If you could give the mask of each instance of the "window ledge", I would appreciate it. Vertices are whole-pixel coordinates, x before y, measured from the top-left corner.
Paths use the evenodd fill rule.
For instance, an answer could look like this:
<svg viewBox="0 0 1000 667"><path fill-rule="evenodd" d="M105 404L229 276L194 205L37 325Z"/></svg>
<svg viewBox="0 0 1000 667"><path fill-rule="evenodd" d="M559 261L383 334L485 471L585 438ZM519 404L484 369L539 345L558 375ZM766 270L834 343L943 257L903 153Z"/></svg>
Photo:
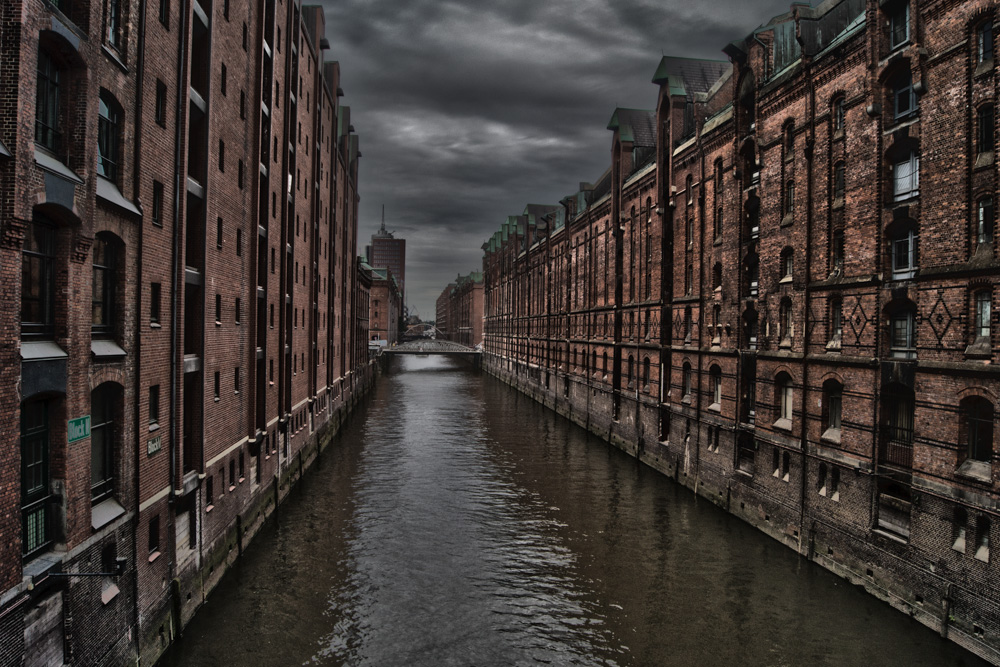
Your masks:
<svg viewBox="0 0 1000 667"><path fill-rule="evenodd" d="M148 428L149 432L153 432L159 430L160 426L158 422L156 423L151 423Z"/></svg>
<svg viewBox="0 0 1000 667"><path fill-rule="evenodd" d="M214 504L210 504L205 507L205 511L206 513L210 513L214 508Z"/></svg>
<svg viewBox="0 0 1000 667"><path fill-rule="evenodd" d="M988 484L992 483L992 474L990 462L968 459L959 466L956 472L957 476Z"/></svg>
<svg viewBox="0 0 1000 667"><path fill-rule="evenodd" d="M719 412L721 412L721 404L719 403L713 403L709 405L707 409L710 411Z"/></svg>
<svg viewBox="0 0 1000 667"><path fill-rule="evenodd" d="M789 226L793 223L794 218L793 213L786 213L782 219L780 223L780 227L784 227Z"/></svg>
<svg viewBox="0 0 1000 667"><path fill-rule="evenodd" d="M785 418L780 418L772 424L773 428L780 430L791 431L792 429L792 420Z"/></svg>
<svg viewBox="0 0 1000 667"><path fill-rule="evenodd" d="M105 605L109 604L115 597L117 597L120 591L119 587L115 583L111 583L103 589L101 597L102 604Z"/></svg>
<svg viewBox="0 0 1000 667"><path fill-rule="evenodd" d="M690 404L691 402L691 396L692 395L688 394L682 397L681 402L685 404Z"/></svg>
<svg viewBox="0 0 1000 667"><path fill-rule="evenodd" d="M975 341L966 348L964 353L966 358L981 359L990 359L992 350L991 351L990 339L987 337L978 337Z"/></svg>
<svg viewBox="0 0 1000 667"><path fill-rule="evenodd" d="M124 196L115 183L103 177L99 176L96 180L96 191L97 197L113 205L137 216L142 216L141 211L129 200Z"/></svg>
<svg viewBox="0 0 1000 667"><path fill-rule="evenodd" d="M91 345L92 354L97 360L107 361L124 358L127 354L125 350L118 345L113 341L109 340L93 339Z"/></svg>
<svg viewBox="0 0 1000 667"><path fill-rule="evenodd" d="M843 139L845 135L845 131L842 127L841 129L835 130L833 134L832 139L834 141Z"/></svg>
<svg viewBox="0 0 1000 667"><path fill-rule="evenodd" d="M841 337L836 337L829 341L826 346L827 353L840 353L842 344Z"/></svg>
<svg viewBox="0 0 1000 667"><path fill-rule="evenodd" d="M92 529L97 530L105 526L125 514L125 509L116 501L112 497L100 502L92 507Z"/></svg>
<svg viewBox="0 0 1000 667"><path fill-rule="evenodd" d="M129 69L122 60L119 53L116 52L113 48L106 45L102 45L102 50L105 55L126 74L129 74Z"/></svg>
<svg viewBox="0 0 1000 667"><path fill-rule="evenodd" d="M779 284L784 284L791 283L793 279L794 278L790 275L785 275L779 280Z"/></svg>
<svg viewBox="0 0 1000 667"><path fill-rule="evenodd" d="M994 64L994 60L992 58L979 63L976 68L973 75L974 78L978 78L987 75L993 71Z"/></svg>
<svg viewBox="0 0 1000 667"><path fill-rule="evenodd" d="M994 151L986 151L978 154L974 167L974 169L986 168L992 166L994 163Z"/></svg>
<svg viewBox="0 0 1000 667"><path fill-rule="evenodd" d="M891 532L887 529L879 527L872 530L872 532L886 538L901 544L908 544L908 536L904 536Z"/></svg>
<svg viewBox="0 0 1000 667"><path fill-rule="evenodd" d="M150 324L150 328L153 329L161 329L162 327L161 323L155 322L151 322Z"/></svg>
<svg viewBox="0 0 1000 667"><path fill-rule="evenodd" d="M64 179L72 182L77 185L85 183L76 173L56 157L49 153L36 147L34 154L35 162L40 168Z"/></svg>
<svg viewBox="0 0 1000 667"><path fill-rule="evenodd" d="M68 354L59 345L52 341L21 341L20 355L23 361L35 361L59 359L64 359L68 358Z"/></svg>
<svg viewBox="0 0 1000 667"><path fill-rule="evenodd" d="M836 197L831 204L831 208L834 210L843 209L845 204L844 203L844 197Z"/></svg>
<svg viewBox="0 0 1000 667"><path fill-rule="evenodd" d="M161 556L161 552L158 550L156 550L149 555L148 560L149 564L154 562Z"/></svg>
<svg viewBox="0 0 1000 667"><path fill-rule="evenodd" d="M229 492L231 493L236 490L236 485L230 485L228 488Z"/></svg>
<svg viewBox="0 0 1000 667"><path fill-rule="evenodd" d="M821 440L827 442L837 444L841 444L841 429L837 428L827 428L821 436Z"/></svg>

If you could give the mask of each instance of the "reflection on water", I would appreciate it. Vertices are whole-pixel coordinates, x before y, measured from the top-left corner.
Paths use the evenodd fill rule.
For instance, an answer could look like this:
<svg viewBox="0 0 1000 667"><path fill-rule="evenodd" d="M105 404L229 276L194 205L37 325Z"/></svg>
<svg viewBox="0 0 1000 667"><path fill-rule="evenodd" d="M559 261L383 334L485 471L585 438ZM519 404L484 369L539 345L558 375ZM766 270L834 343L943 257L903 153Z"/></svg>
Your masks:
<svg viewBox="0 0 1000 667"><path fill-rule="evenodd" d="M168 660L173 665L741 665L984 665L904 616L859 591L507 387L456 362L434 357L403 357L382 379L368 408L356 416L318 464L208 600Z"/></svg>

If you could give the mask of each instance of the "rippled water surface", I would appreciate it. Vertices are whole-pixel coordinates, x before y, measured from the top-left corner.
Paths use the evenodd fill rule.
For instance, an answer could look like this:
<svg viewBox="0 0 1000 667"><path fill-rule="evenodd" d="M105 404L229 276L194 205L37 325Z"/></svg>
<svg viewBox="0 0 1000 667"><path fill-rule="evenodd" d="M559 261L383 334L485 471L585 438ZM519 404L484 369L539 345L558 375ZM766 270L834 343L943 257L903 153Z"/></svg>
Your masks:
<svg viewBox="0 0 1000 667"><path fill-rule="evenodd" d="M214 592L166 661L170 665L321 665L424 666L555 665L943 666L984 664L903 615L873 599L502 384L457 362L435 357L399 358L381 379L369 407L357 413L339 437Z"/></svg>

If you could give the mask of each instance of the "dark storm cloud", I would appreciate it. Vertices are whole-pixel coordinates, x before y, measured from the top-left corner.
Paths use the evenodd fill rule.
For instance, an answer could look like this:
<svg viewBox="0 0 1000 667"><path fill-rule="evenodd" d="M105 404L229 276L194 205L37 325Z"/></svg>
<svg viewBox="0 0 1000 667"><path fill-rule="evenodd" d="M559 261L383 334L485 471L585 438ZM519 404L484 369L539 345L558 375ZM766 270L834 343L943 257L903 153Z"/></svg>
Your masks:
<svg viewBox="0 0 1000 667"><path fill-rule="evenodd" d="M728 41L744 36L774 15L788 11L789 2L655 2L648 0L512 0L480 3L427 0L323 0L331 49L325 55L341 62L342 84L361 146L359 243L363 246L378 227L381 205L385 203L387 228L407 240L407 303L426 319L433 319L435 297L458 274L481 269L481 245L510 214L519 214L527 203L553 203L576 190L579 182L596 180L609 164L610 134L604 127L616 106L652 108L657 90L649 83L661 55L724 59L721 49Z"/></svg>

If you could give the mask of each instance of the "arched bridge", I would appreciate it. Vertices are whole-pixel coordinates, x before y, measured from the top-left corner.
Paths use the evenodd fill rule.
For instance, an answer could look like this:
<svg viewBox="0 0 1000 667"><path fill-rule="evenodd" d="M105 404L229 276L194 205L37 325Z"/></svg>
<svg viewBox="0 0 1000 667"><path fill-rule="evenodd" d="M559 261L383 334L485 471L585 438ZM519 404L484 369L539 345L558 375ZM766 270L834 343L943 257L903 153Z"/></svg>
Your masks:
<svg viewBox="0 0 1000 667"><path fill-rule="evenodd" d="M480 357L482 353L481 351L455 342L425 338L411 341L392 347L384 348L381 354L440 355L454 355Z"/></svg>

